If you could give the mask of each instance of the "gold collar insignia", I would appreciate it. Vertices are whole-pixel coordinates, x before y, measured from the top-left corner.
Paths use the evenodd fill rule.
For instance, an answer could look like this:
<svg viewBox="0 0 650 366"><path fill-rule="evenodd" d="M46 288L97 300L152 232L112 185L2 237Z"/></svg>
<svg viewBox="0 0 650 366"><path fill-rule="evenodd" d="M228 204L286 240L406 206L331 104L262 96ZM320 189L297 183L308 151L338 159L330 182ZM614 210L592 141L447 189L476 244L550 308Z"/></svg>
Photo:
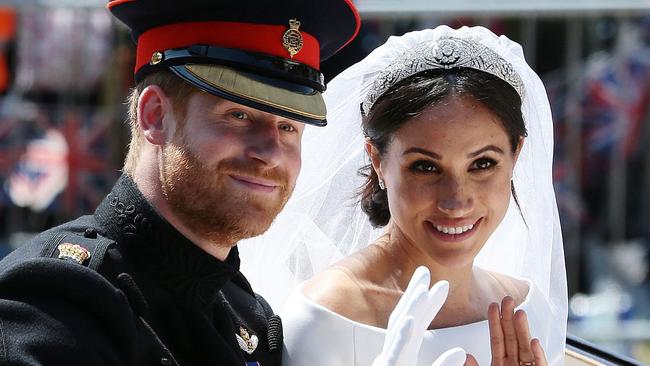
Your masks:
<svg viewBox="0 0 650 366"><path fill-rule="evenodd" d="M59 252L58 259L70 259L80 264L81 264L91 256L88 250L79 245L68 243L61 243L57 248Z"/></svg>

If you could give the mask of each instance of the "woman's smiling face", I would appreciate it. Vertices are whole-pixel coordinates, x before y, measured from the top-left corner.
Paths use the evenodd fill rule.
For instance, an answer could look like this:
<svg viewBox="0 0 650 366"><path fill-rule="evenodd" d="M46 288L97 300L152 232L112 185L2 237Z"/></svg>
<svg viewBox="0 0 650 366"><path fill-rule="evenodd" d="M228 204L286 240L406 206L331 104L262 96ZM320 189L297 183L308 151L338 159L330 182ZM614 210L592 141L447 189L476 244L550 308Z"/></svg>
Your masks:
<svg viewBox="0 0 650 366"><path fill-rule="evenodd" d="M422 111L419 115L408 120L394 133L386 152L382 156L372 145L368 146L374 168L386 186L391 217L396 234L403 237L425 255L444 266L454 266L471 264L474 258L503 218L509 205L512 173L523 138L514 151L502 122L491 110L471 97L451 96Z"/></svg>

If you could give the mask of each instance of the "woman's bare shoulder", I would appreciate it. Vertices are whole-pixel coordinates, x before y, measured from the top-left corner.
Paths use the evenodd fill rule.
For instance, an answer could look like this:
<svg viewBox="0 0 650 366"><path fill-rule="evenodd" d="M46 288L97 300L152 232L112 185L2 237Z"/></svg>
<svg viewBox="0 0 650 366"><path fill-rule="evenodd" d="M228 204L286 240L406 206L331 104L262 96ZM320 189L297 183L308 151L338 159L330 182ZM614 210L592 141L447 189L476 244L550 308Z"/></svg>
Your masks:
<svg viewBox="0 0 650 366"><path fill-rule="evenodd" d="M365 269L367 265L368 253L361 252L345 258L316 275L303 286L303 294L313 301L342 316L355 321L365 323L371 321L373 312L373 303L367 293L371 285Z"/></svg>
<svg viewBox="0 0 650 366"><path fill-rule="evenodd" d="M316 303L323 306L336 313L350 319L357 320L357 312L364 304L364 298L362 290L353 274L347 268L339 266L334 266L316 275L305 284L302 290L304 295Z"/></svg>
<svg viewBox="0 0 650 366"><path fill-rule="evenodd" d="M516 305L519 305L525 301L528 294L531 289L530 288L529 282L511 277L501 273L491 271L483 270L486 276L491 279L491 289L493 294L499 299L501 299L506 296L511 296L514 300Z"/></svg>

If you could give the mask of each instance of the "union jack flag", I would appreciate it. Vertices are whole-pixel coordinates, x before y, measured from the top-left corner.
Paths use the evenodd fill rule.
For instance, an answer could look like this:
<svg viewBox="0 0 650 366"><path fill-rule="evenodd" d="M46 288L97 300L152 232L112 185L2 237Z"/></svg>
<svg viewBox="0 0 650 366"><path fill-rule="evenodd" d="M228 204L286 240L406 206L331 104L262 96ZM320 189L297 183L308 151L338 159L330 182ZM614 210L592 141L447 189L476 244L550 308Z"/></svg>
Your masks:
<svg viewBox="0 0 650 366"><path fill-rule="evenodd" d="M119 126L112 114L84 107L74 106L52 106L35 104L21 108L22 112L0 115L0 181L3 187L0 204L15 205L8 193L7 185L12 175L21 174L25 180L34 182L42 176L36 172L26 172L20 161L31 141L40 138L52 131L63 137L67 146L67 152L64 156L64 163L67 167L68 175L67 184L63 190L44 210L70 218L85 213L92 212L103 198L119 175L122 147L120 140L123 135Z"/></svg>

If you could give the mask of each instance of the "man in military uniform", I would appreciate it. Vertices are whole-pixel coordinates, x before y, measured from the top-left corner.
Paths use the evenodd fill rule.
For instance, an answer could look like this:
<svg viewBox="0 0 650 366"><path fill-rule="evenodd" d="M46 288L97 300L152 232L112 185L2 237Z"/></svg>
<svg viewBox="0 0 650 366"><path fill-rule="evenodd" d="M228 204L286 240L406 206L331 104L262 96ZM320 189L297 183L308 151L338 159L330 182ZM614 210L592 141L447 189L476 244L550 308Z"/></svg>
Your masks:
<svg viewBox="0 0 650 366"><path fill-rule="evenodd" d="M137 48L134 89L130 98L130 119L132 138L122 177L94 213L45 232L0 262L0 365L281 365L281 324L262 298L256 296L239 270L238 240L263 233L291 195L300 167L300 143L305 124L325 126L324 85L318 64L348 43L358 33L359 17L350 0L303 1L112 0L108 9L131 29Z"/></svg>

